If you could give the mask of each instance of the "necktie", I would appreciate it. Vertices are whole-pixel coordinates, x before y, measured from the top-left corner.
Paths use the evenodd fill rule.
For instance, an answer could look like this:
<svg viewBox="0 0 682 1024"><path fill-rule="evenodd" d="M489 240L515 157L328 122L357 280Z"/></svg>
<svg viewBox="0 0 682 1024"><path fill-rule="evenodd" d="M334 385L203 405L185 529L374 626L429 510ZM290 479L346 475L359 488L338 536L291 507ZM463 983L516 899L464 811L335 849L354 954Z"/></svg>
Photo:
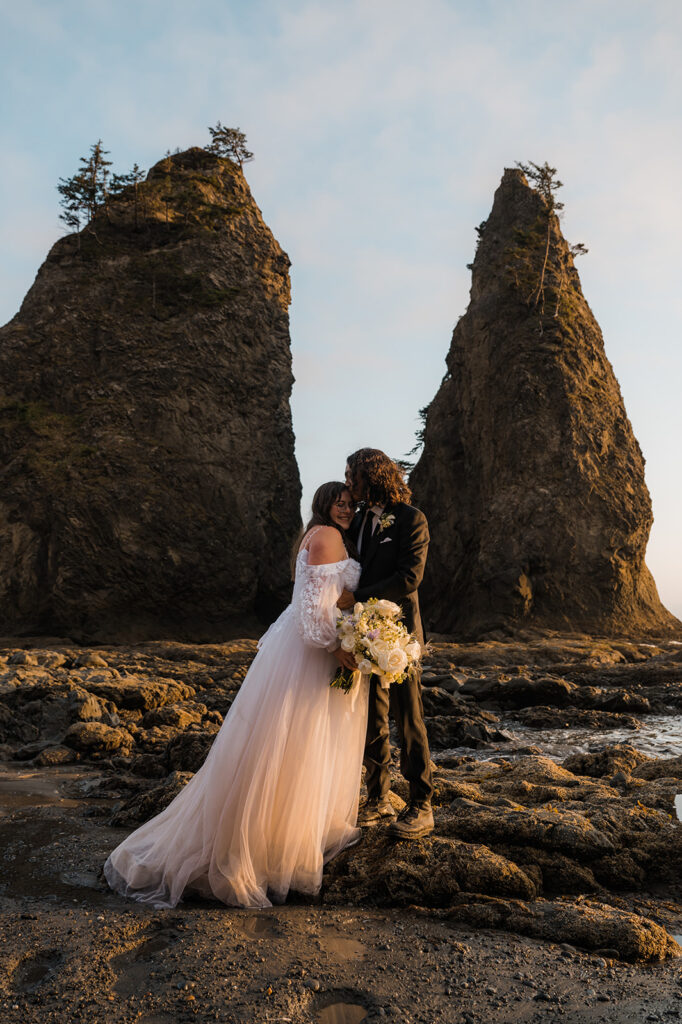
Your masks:
<svg viewBox="0 0 682 1024"><path fill-rule="evenodd" d="M362 551L363 544L365 537L365 531L367 523L367 519L369 514L369 510L366 510L363 519L359 533L358 538L357 547L359 555Z"/></svg>

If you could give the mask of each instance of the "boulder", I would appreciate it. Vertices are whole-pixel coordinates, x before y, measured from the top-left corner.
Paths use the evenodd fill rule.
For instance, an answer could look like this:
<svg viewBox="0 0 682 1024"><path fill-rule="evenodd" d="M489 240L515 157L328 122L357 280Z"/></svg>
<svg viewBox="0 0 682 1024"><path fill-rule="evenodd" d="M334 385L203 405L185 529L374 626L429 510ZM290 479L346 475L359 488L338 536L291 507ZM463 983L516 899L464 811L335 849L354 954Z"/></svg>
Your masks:
<svg viewBox="0 0 682 1024"><path fill-rule="evenodd" d="M99 758L115 752L128 752L133 744L132 736L124 729L111 727L99 722L78 722L69 727L64 736L63 743L90 758Z"/></svg>
<svg viewBox="0 0 682 1024"><path fill-rule="evenodd" d="M598 902L572 902L539 900L530 902L462 896L447 913L448 919L487 928L498 928L556 943L567 943L594 951L611 949L624 961L657 961L682 955L682 951L675 940L660 925L636 914L614 908Z"/></svg>

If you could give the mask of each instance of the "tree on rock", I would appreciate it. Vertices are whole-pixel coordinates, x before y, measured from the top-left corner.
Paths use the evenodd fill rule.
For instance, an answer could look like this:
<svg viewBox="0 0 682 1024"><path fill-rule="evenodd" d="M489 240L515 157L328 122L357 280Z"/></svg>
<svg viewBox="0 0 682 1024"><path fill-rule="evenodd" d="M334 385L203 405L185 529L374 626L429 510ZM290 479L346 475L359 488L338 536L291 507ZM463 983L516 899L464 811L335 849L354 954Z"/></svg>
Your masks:
<svg viewBox="0 0 682 1024"><path fill-rule="evenodd" d="M86 224L91 222L98 210L106 207L109 192L108 185L111 162L106 159L110 152L104 150L101 139L91 146L89 157L80 157L80 167L77 173L68 179L59 178L57 189L62 197L60 201L64 211L59 216L71 230L80 231L81 219L85 219Z"/></svg>
<svg viewBox="0 0 682 1024"><path fill-rule="evenodd" d="M243 163L253 160L254 154L248 150L246 136L239 128L225 128L219 120L215 127L208 127L212 142L205 148L216 155L236 162L241 170Z"/></svg>
<svg viewBox="0 0 682 1024"><path fill-rule="evenodd" d="M110 195L119 195L128 188L132 186L133 192L134 216L135 227L137 228L138 224L139 191L139 185L145 180L145 171L139 167L138 163L134 163L133 168L128 172L124 174L114 174L111 179L109 190Z"/></svg>

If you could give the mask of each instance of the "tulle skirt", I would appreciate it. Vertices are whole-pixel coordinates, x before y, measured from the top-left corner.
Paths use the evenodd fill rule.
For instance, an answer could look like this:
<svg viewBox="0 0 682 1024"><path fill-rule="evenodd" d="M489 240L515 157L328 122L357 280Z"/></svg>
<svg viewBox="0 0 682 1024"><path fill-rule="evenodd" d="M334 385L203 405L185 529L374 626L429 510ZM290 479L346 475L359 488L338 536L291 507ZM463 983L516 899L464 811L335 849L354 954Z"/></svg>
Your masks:
<svg viewBox="0 0 682 1024"><path fill-rule="evenodd" d="M364 675L349 695L328 686L338 663L327 651L303 644L290 606L268 631L201 769L165 810L136 830L114 850L103 868L110 887L124 895L160 907L174 907L186 890L221 900L231 906L266 907L283 902L290 889L307 895L320 891L324 863L361 836L356 824L367 716L368 680Z"/></svg>

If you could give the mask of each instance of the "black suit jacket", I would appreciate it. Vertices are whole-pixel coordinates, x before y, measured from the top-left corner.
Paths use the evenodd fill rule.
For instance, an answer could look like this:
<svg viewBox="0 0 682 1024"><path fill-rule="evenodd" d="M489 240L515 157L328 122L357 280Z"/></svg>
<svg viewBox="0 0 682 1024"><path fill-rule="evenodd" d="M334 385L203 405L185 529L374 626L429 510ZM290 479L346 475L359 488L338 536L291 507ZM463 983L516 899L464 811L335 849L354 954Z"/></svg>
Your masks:
<svg viewBox="0 0 682 1024"><path fill-rule="evenodd" d="M360 559L362 570L360 580L355 592L356 600L363 602L372 597L390 600L400 605L403 612L403 621L408 630L415 635L421 644L425 642L419 607L418 589L423 577L429 541L428 525L425 515L419 510L405 503L396 503L385 506L384 514L392 514L395 518L392 524L380 532L378 525L373 536L371 530L372 516L370 512L364 534ZM356 545L365 510L356 514L348 532L351 538Z"/></svg>

